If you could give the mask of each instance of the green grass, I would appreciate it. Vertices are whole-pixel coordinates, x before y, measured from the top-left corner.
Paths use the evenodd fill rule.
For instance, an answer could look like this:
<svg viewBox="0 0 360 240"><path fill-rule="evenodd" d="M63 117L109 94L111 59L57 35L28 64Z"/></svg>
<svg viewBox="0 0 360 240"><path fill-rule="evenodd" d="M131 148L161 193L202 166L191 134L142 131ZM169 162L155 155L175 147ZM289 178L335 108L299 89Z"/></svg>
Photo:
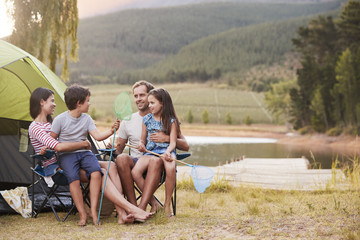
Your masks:
<svg viewBox="0 0 360 240"><path fill-rule="evenodd" d="M209 113L211 124L226 124L226 113L230 112L234 126L243 123L245 116L250 116L254 123L271 123L271 118L266 111L262 93L254 93L237 89L223 88L206 84L169 84L167 85L159 85L156 87L163 87L167 89L171 95L177 114L182 122L187 122L187 111L191 110L194 116L194 123L202 123L202 112L206 109ZM131 94L131 86L121 85L89 85L91 92L91 108L95 108L95 112L98 119L109 121L107 118L114 118L113 108L113 104L116 97L121 91L127 91ZM137 110L133 102L133 111Z"/></svg>

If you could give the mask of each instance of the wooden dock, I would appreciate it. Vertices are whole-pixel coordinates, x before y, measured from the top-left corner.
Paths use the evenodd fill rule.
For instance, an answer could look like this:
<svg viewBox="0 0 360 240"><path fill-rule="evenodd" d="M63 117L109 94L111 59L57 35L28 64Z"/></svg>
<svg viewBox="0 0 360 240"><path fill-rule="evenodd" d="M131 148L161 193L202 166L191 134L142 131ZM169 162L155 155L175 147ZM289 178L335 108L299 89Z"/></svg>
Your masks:
<svg viewBox="0 0 360 240"><path fill-rule="evenodd" d="M216 167L211 167L215 173L215 177L225 177L225 179L235 185L249 185L272 189L295 190L318 190L325 189L327 185L336 179L337 181L344 177L342 172L338 170L333 173L333 170L329 169L309 169L310 165L308 160L305 158L244 158L244 159ZM181 166L178 163L178 171L177 175L178 179L184 176L190 176L191 167Z"/></svg>

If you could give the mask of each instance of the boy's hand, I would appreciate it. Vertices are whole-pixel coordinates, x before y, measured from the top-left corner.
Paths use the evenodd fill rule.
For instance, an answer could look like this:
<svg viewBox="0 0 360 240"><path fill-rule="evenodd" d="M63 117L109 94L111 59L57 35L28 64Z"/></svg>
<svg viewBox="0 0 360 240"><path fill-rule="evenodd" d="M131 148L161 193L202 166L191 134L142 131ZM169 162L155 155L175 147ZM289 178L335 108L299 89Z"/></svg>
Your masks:
<svg viewBox="0 0 360 240"><path fill-rule="evenodd" d="M114 133L115 130L118 129L119 129L120 123L121 122L117 119L113 124L111 128L111 131Z"/></svg>

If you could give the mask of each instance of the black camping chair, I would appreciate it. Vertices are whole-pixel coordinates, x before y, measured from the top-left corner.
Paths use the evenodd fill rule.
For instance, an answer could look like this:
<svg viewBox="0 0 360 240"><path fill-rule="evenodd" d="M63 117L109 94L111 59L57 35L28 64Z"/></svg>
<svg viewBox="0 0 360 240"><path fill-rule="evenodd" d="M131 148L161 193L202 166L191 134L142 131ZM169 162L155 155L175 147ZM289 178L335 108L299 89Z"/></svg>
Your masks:
<svg viewBox="0 0 360 240"><path fill-rule="evenodd" d="M36 218L43 209L45 208L46 204L49 204L57 220L64 222L72 212L73 214L76 210L76 207L69 192L61 192L57 191L60 186L69 186L67 179L61 170L58 171L51 177L54 183L52 187L48 187L47 183L45 181L45 176L43 168L41 166L42 161L49 159L54 155L54 151L47 150L46 154L42 155L36 154L30 156L33 160L33 167L31 168L33 172L32 183L32 217ZM40 185L41 189L45 196L45 197L40 206L36 210L34 209L35 201L35 190L34 192L35 185ZM89 192L89 185L85 186L81 183L80 185L82 189L84 201L90 208L90 203L88 194ZM61 221L58 215L54 206L54 201L57 200L60 204L62 212L63 211L68 213L66 215ZM63 203L66 199L71 202L70 206ZM39 179L35 182L35 176Z"/></svg>
<svg viewBox="0 0 360 240"><path fill-rule="evenodd" d="M173 194L171 198L171 202L173 210L173 214L176 215L176 189L177 191L176 184L177 184L175 179L175 181L175 185ZM176 158L177 160L181 160L185 159L190 156L191 156L191 154L186 152L187 153L178 153L176 154ZM165 183L166 177L165 171L163 171L161 175L160 181L158 186L157 189L163 185ZM138 194L137 200L139 200L141 198L142 194L141 190L135 185L134 186L134 187ZM163 203L154 195L155 198L158 203L163 207ZM146 178L146 173L144 173L143 177Z"/></svg>

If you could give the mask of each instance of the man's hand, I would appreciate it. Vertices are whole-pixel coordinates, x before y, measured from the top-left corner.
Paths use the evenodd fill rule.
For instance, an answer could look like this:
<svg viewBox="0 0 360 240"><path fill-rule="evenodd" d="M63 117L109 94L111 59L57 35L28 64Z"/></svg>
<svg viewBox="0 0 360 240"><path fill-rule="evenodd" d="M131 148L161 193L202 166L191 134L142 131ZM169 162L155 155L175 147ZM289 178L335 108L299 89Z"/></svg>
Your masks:
<svg viewBox="0 0 360 240"><path fill-rule="evenodd" d="M151 141L159 143L169 143L170 141L170 136L165 134L164 132L157 130L156 130L157 131L156 133L152 133L149 138L150 140Z"/></svg>

